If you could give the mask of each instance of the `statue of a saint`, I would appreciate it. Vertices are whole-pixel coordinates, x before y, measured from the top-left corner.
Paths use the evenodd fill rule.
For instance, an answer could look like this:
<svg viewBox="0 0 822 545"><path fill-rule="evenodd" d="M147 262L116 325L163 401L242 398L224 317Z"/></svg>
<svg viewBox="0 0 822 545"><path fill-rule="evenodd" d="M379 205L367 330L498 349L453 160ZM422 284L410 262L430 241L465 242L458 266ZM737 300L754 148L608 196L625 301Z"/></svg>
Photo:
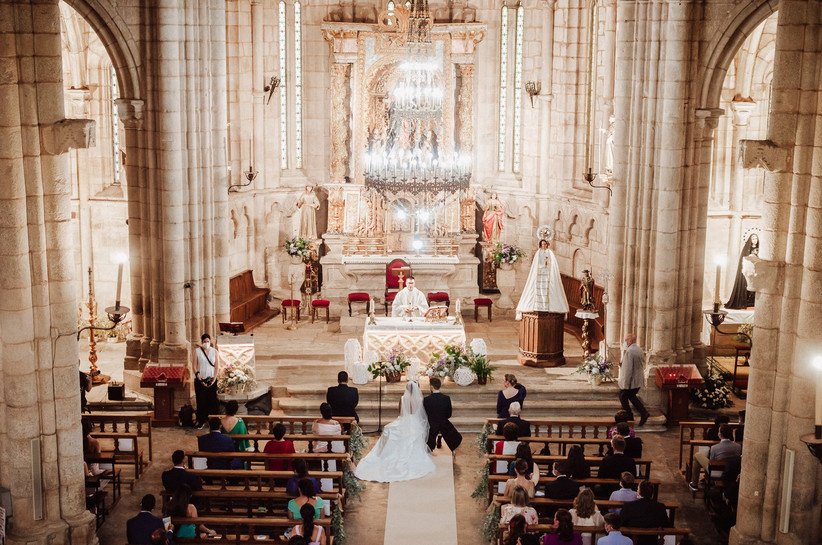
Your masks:
<svg viewBox="0 0 822 545"><path fill-rule="evenodd" d="M589 270L583 270L583 276L581 280L579 292L580 292L580 298L581 310L587 312L596 312L594 301L593 292L594 282Z"/></svg>
<svg viewBox="0 0 822 545"><path fill-rule="evenodd" d="M503 225L504 208L495 191L490 196L486 203L484 210L482 219L483 225L483 237L485 241L493 243L500 242Z"/></svg>
<svg viewBox="0 0 822 545"><path fill-rule="evenodd" d="M546 239L540 239L539 248L535 253L532 264L523 292L516 310L516 318L521 319L522 312L543 311L558 313L569 313L569 306L565 294L559 269L554 253L550 248L550 242Z"/></svg>
<svg viewBox="0 0 822 545"><path fill-rule="evenodd" d="M738 266L734 284L730 298L724 307L728 309L742 309L754 306L755 300L755 292L748 290L747 281L742 273L743 258L751 254L758 255L759 249L759 239L757 233L752 233L748 238L740 254Z"/></svg>
<svg viewBox="0 0 822 545"><path fill-rule="evenodd" d="M300 221L299 236L309 241L318 239L317 231L316 212L320 207L320 203L315 193L312 185L305 185L305 192L298 198L297 205L300 211Z"/></svg>
<svg viewBox="0 0 822 545"><path fill-rule="evenodd" d="M606 133L605 146L605 172L608 174L612 174L614 165L614 148L615 126L615 118L613 115L609 117L609 126Z"/></svg>

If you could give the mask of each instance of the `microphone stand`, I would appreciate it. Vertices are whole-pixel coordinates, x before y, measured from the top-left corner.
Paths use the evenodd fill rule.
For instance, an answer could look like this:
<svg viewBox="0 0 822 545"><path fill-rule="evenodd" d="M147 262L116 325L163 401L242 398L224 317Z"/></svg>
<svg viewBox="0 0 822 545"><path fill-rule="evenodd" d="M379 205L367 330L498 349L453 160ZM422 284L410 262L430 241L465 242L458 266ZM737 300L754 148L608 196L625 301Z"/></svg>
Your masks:
<svg viewBox="0 0 822 545"><path fill-rule="evenodd" d="M373 434L381 435L383 429L381 419L382 397L382 382L383 374L380 372L378 382L378 426L376 430L371 432L364 432L364 435L368 435Z"/></svg>

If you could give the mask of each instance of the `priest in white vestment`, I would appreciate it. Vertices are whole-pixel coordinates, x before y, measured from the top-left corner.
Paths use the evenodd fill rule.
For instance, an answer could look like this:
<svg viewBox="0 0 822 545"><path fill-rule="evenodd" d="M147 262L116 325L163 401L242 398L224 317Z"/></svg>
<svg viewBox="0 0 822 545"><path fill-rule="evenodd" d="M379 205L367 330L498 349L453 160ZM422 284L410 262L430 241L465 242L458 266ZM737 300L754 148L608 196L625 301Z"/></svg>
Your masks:
<svg viewBox="0 0 822 545"><path fill-rule="evenodd" d="M522 312L537 311L543 311L559 313L569 313L569 306L564 291L558 265L553 251L549 249L550 244L548 240L542 239L539 244L539 250L535 253L532 264L523 292L516 310L516 319L521 319Z"/></svg>
<svg viewBox="0 0 822 545"><path fill-rule="evenodd" d="M413 276L408 276L405 287L397 293L392 305L392 317L419 317L424 315L427 311L429 307L426 298L420 290L416 289L415 284L415 280Z"/></svg>

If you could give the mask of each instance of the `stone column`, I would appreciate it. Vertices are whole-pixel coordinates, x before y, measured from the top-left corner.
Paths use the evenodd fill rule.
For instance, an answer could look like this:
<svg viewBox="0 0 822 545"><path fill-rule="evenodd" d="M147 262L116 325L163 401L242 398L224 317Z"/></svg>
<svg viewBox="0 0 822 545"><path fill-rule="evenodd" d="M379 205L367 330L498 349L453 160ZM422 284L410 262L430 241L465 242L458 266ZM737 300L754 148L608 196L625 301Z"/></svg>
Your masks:
<svg viewBox="0 0 822 545"><path fill-rule="evenodd" d="M469 154L473 154L473 96L474 74L475 68L473 64L460 64L458 66L461 82L458 101L459 136L458 140L459 144L459 151L461 155Z"/></svg>
<svg viewBox="0 0 822 545"><path fill-rule="evenodd" d="M819 461L811 455L799 437L813 432L814 388L820 378L810 365L811 358L818 355L822 337L817 320L822 306L822 252L822 192L820 188L822 145L822 106L819 77L822 66L822 3L812 0L784 0L779 2L770 121L766 141L741 141L743 167L766 167L762 243L759 256L746 258L755 270L747 279L757 295L751 365L737 523L731 531L731 545L778 543L812 544L820 541L819 500L822 478ZM792 480L789 530L784 534L779 528L785 456L788 450L795 452L794 472L784 477Z"/></svg>
<svg viewBox="0 0 822 545"><path fill-rule="evenodd" d="M146 184L141 167L143 163L142 150L139 145L139 139L143 124L143 111L144 101L124 98L115 100L119 119L123 122L125 130L125 145L129 159L125 165L128 187L129 271L130 275L132 332L126 342L126 356L124 362L124 369L139 370L142 351L141 347L144 336L143 272L148 263L143 259L141 248L144 227L141 211L142 193Z"/></svg>
<svg viewBox="0 0 822 545"><path fill-rule="evenodd" d="M73 281L74 253L70 223L71 206L67 151L73 148L85 148L94 143L93 121L64 119L59 2L51 1L0 3L0 109L0 171L5 172L4 189L0 194L0 206L4 210L0 224L0 300L3 306L0 315L0 375L4 386L0 392L0 486L10 489L14 510L14 522L5 539L11 545L59 543L91 544L96 541L93 516L85 510L81 435L79 431L78 351L74 333L76 329L76 295Z"/></svg>
<svg viewBox="0 0 822 545"><path fill-rule="evenodd" d="M163 336L158 355L159 362L185 362L187 355L185 298L183 285L185 281L186 259L184 197L183 147L185 138L182 123L181 92L183 60L181 44L185 38L183 13L178 2L174 0L157 0L156 13L158 73L156 78L157 94L157 133L155 142L157 161L158 190L161 205L162 247L162 274Z"/></svg>
<svg viewBox="0 0 822 545"><path fill-rule="evenodd" d="M349 120L350 116L350 96L349 92L351 68L351 63L336 63L332 65L331 100L332 104L331 111L331 160L330 169L331 183L344 183L348 169L350 142Z"/></svg>
<svg viewBox="0 0 822 545"><path fill-rule="evenodd" d="M539 179L536 194L545 195L550 192L550 177L552 162L550 149L551 141L551 113L553 94L553 56L555 0L543 0L540 2L542 17L542 35L541 58L542 64L540 72L541 84L541 93L537 101L539 105L540 130L539 137ZM541 214L547 212L541 210Z"/></svg>

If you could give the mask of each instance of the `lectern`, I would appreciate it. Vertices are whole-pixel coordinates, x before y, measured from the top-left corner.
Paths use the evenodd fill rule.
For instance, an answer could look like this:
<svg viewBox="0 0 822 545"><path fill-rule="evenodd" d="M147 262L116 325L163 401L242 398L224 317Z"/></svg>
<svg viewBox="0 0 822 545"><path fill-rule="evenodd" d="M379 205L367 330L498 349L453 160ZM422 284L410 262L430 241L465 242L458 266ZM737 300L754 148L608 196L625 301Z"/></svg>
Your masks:
<svg viewBox="0 0 822 545"><path fill-rule="evenodd" d="M178 424L174 412L175 390L182 390L186 385L188 375L186 366L169 366L147 365L144 370L141 378L140 387L154 387L154 418L151 424L157 427L169 427Z"/></svg>
<svg viewBox="0 0 822 545"><path fill-rule="evenodd" d="M537 367L554 367L564 365L565 361L563 352L564 320L565 314L541 311L529 311L522 313L519 332L519 347L517 359L523 365Z"/></svg>

